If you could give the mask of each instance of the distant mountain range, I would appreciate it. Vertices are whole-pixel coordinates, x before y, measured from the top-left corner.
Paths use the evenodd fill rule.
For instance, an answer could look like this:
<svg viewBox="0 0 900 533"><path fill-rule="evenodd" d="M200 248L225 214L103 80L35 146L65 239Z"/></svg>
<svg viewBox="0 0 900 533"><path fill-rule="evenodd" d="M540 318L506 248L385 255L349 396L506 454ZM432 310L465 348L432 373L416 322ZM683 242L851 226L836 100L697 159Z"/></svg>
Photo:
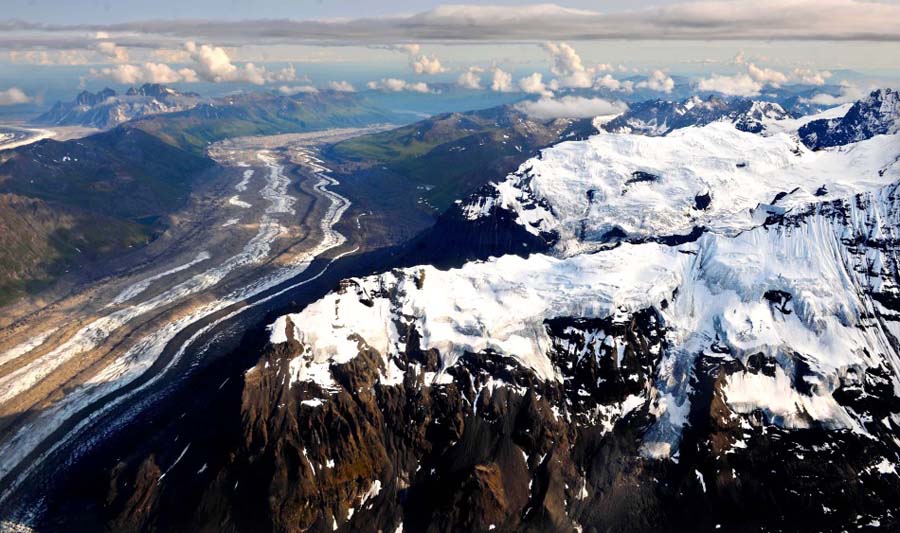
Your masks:
<svg viewBox="0 0 900 533"><path fill-rule="evenodd" d="M204 101L197 93L183 93L171 88L158 84L145 84L130 89L124 94L118 94L113 89L107 88L95 93L83 91L72 102L58 102L49 110L31 121L36 125L81 126L103 129L108 129L137 118L189 109Z"/></svg>
<svg viewBox="0 0 900 533"><path fill-rule="evenodd" d="M765 121L787 118L791 116L781 105L772 102L752 100L744 98L727 98L711 96L704 100L696 96L684 100L676 101L655 100L631 104L627 111L602 126L604 130L616 133L632 133L655 136L662 135L684 127L704 125L715 121L726 120L733 123L740 130L755 133L765 130Z"/></svg>

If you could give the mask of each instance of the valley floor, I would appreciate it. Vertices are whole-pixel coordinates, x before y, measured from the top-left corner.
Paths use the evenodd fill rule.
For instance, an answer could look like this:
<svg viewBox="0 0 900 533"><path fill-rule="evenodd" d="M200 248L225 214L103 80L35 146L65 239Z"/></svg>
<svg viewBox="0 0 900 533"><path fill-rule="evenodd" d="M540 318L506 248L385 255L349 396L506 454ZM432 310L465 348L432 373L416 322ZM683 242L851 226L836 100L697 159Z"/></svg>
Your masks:
<svg viewBox="0 0 900 533"><path fill-rule="evenodd" d="M336 259L379 245L377 235L367 235L365 213L357 211L348 199L334 190L338 183L315 154L319 145L363 133L371 130L343 129L306 134L234 139L211 146L209 154L223 166L222 176L196 193L189 209L178 215L172 230L145 249L110 265L110 273L98 281L78 286L56 300L35 302L0 317L0 487L0 518L27 523L40 511L40 498L65 465L69 465L103 438L126 426L155 400L179 386L193 370L204 365L203 357L214 343L236 343L244 332L242 322L262 319L272 306L284 306L285 293L314 282L330 280L325 274Z"/></svg>

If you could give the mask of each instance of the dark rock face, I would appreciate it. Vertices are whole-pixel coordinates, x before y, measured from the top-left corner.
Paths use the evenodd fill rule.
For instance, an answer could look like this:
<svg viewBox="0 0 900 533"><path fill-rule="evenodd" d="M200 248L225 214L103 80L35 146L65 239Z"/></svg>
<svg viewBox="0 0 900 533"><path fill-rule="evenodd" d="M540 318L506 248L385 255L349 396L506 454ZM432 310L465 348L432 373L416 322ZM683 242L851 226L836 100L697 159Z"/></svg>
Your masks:
<svg viewBox="0 0 900 533"><path fill-rule="evenodd" d="M194 472L168 473L189 478L189 482L157 482L163 471L153 454L121 472L115 483L128 497L109 496L109 520L119 529L142 529L163 523L178 530L198 521L236 530L393 531L401 524L406 531L505 530L572 530L573 517L583 514L591 498L600 497L599 487L614 488L620 476L588 472L588 465L630 442L609 436L597 426L639 427L647 422L646 405L623 414L618 406L629 397L647 389L659 360L662 322L653 310L645 310L622 322L607 320L557 319L546 325L553 337L552 358L566 376L560 383L546 383L513 361L486 354L466 354L449 372L454 381L441 385L430 383L429 373L439 370L437 353L420 350L416 330L402 331L408 350L393 362L406 372L402 384L380 384L384 370L381 356L365 351L348 363L331 367L337 386L328 391L313 383L291 383L289 361L304 349L294 341L268 349L260 362L246 374L241 412L244 440L229 454L233 461L208 474L205 487L196 487ZM194 514L169 503L175 493L202 503ZM593 341L599 331L607 331L612 339L599 346ZM607 504L612 506L623 494L614 494Z"/></svg>
<svg viewBox="0 0 900 533"><path fill-rule="evenodd" d="M498 195L496 188L492 185L486 185L462 202L457 202L439 217L434 226L405 246L398 266L410 266L420 264L429 264L443 268L458 267L468 261L485 259L510 254L523 256L548 250L557 241L557 235L550 233L535 235L529 232L517 221L516 214L498 205L495 201Z"/></svg>
<svg viewBox="0 0 900 533"><path fill-rule="evenodd" d="M738 371L770 373L778 363L763 356L741 360L715 356L698 358L688 424L676 460L653 460L641 454L641 439L654 417L647 395L664 352L663 324L657 312L647 308L620 320L559 318L545 324L552 341L548 354L562 375L558 382L542 381L513 361L490 354L466 354L448 371L454 380L444 384L430 383L430 373L439 370L437 353L420 349L415 330L399 332L408 349L392 362L406 372L401 384L384 385L382 356L363 349L357 359L330 367L337 385L327 390L310 382L291 383L290 360L305 349L294 341L266 349L261 361L246 374L241 410L242 433L235 448L220 453L230 459L199 476L186 468L170 472L166 484L157 480L164 470L153 454L123 470L116 482L124 496L111 495L106 510L115 529L189 530L200 523L237 531L394 531L402 524L404 531L566 531L663 530L835 530L872 523L896 527L898 476L871 469L871 458L891 453L888 441L819 427L785 431L759 413L740 415L730 409L722 392L727 376ZM861 390L847 385L848 400L859 409L892 396L874 375ZM181 498L201 502L194 509L171 504Z"/></svg>
<svg viewBox="0 0 900 533"><path fill-rule="evenodd" d="M900 93L891 89L880 89L873 92L866 98L855 103L843 117L835 119L824 119L812 121L800 128L799 132L802 142L809 148L815 150L835 146L839 146L871 138L876 135L893 133L900 130Z"/></svg>
<svg viewBox="0 0 900 533"><path fill-rule="evenodd" d="M77 95L74 101L76 105L90 107L100 104L108 99L116 96L116 92L112 89L106 88L96 93L92 93L88 91L83 91ZM61 105L57 102L57 106Z"/></svg>
<svg viewBox="0 0 900 533"><path fill-rule="evenodd" d="M711 96L705 100L695 97L677 102L659 100L642 102L634 104L625 113L602 126L604 130L617 133L633 133L654 136L665 135L676 129L692 126L701 126L715 121L724 120L734 123L739 130L755 133L764 131L764 120L789 118L790 114L777 103L757 101L741 98L725 98Z"/></svg>

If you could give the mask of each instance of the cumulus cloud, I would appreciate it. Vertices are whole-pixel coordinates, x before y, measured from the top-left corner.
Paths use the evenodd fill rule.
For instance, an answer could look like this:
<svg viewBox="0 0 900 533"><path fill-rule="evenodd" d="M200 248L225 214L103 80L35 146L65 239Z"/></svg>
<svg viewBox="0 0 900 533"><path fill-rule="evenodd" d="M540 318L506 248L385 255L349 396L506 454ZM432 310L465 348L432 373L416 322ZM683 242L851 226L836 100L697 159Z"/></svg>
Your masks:
<svg viewBox="0 0 900 533"><path fill-rule="evenodd" d="M564 42L546 42L541 47L551 55L550 71L558 77L550 82L550 88L557 89L562 87L577 88L587 88L593 85L595 73L598 71L598 67L585 68L581 58L572 46Z"/></svg>
<svg viewBox="0 0 900 533"><path fill-rule="evenodd" d="M567 76L577 72L581 72L585 70L584 66L581 59L572 46L564 42L546 42L541 46L551 55L551 62L550 71L557 76Z"/></svg>
<svg viewBox="0 0 900 533"><path fill-rule="evenodd" d="M96 51L106 57L111 59L116 62L121 63L125 63L129 61L129 57L127 49L118 45L111 41L100 41L95 46Z"/></svg>
<svg viewBox="0 0 900 533"><path fill-rule="evenodd" d="M821 71L816 71L808 69L803 69L797 68L792 71L792 78L801 83L811 85L824 85L833 74L829 71L825 70Z"/></svg>
<svg viewBox="0 0 900 533"><path fill-rule="evenodd" d="M350 82L346 81L330 81L328 84L328 88L334 91L341 92L355 92L356 88Z"/></svg>
<svg viewBox="0 0 900 533"><path fill-rule="evenodd" d="M781 72L768 68L764 68L758 67L752 63L747 64L747 74L755 81L763 85L770 85L774 87L778 87L788 81L788 76Z"/></svg>
<svg viewBox="0 0 900 533"><path fill-rule="evenodd" d="M701 79L698 83L697 88L701 91L711 91L734 96L754 96L758 95L763 87L761 83L753 79L749 74L743 73L739 73L731 76L715 74L707 78Z"/></svg>
<svg viewBox="0 0 900 533"><path fill-rule="evenodd" d="M632 93L634 90L634 82L630 80L619 80L608 74L606 74L596 80L594 86L600 89L605 89L627 93Z"/></svg>
<svg viewBox="0 0 900 533"><path fill-rule="evenodd" d="M480 67L474 66L469 68L460 75L457 80L457 86L468 89L477 90L482 89L481 80L481 75L484 71L484 69Z"/></svg>
<svg viewBox="0 0 900 533"><path fill-rule="evenodd" d="M402 44L381 45L375 46L372 48L389 50L399 52L408 55L410 67L416 74L434 75L448 71L448 70L435 55L427 55L421 53L421 45L416 43L400 43Z"/></svg>
<svg viewBox="0 0 900 533"><path fill-rule="evenodd" d="M538 94L549 98L553 94L543 82L543 78L541 73L536 72L528 76L524 77L519 80L519 87L521 91L530 94Z"/></svg>
<svg viewBox="0 0 900 533"><path fill-rule="evenodd" d="M284 85L279 87L278 90L281 94L287 95L304 94L317 93L319 92L317 88L311 85L289 86Z"/></svg>
<svg viewBox="0 0 900 533"><path fill-rule="evenodd" d="M599 98L588 98L577 96L564 96L558 99L550 98L542 98L536 101L527 101L516 104L516 108L534 118L544 120L556 118L591 118L599 116L617 114L621 113L627 109L626 105L620 102L613 102Z"/></svg>
<svg viewBox="0 0 900 533"><path fill-rule="evenodd" d="M419 55L410 59L410 64L413 70L417 74L423 74L432 75L448 71L436 56L432 55Z"/></svg>
<svg viewBox="0 0 900 533"><path fill-rule="evenodd" d="M670 93L674 88L674 80L664 72L660 70L655 70L648 75L647 79L639 82L634 86L638 88L644 88L659 92Z"/></svg>
<svg viewBox="0 0 900 533"><path fill-rule="evenodd" d="M426 83L422 82L411 83L397 78L385 78L378 81L371 81L367 83L367 88L374 90L382 90L392 92L411 91L409 92L427 93L432 91Z"/></svg>
<svg viewBox="0 0 900 533"><path fill-rule="evenodd" d="M128 85L134 85L146 83L159 83L163 84L180 82L191 83L198 81L197 73L189 68L174 69L167 64L147 62L141 65L126 64L90 70L89 77L109 79L118 83Z"/></svg>
<svg viewBox="0 0 900 533"><path fill-rule="evenodd" d="M514 90L512 84L512 75L498 67L494 66L491 70L491 90L497 92L511 92Z"/></svg>
<svg viewBox="0 0 900 533"><path fill-rule="evenodd" d="M259 74L251 62L243 74L239 68L231 62L229 55L223 48L204 44L198 45L192 41L185 43L185 48L196 65L196 71L202 79L213 82L232 81L249 81L253 83L260 81Z"/></svg>
<svg viewBox="0 0 900 533"><path fill-rule="evenodd" d="M13 87L5 90L0 90L0 106L7 106L28 103L32 101L32 98L19 88Z"/></svg>
<svg viewBox="0 0 900 533"><path fill-rule="evenodd" d="M185 45L185 49L193 62L193 69L201 79L215 83L224 82L245 82L258 85L262 85L271 82L288 82L296 80L296 72L293 66L286 67L276 72L270 72L265 66L257 66L251 62L240 65L234 64L224 48L205 44L199 45L192 41L188 41Z"/></svg>

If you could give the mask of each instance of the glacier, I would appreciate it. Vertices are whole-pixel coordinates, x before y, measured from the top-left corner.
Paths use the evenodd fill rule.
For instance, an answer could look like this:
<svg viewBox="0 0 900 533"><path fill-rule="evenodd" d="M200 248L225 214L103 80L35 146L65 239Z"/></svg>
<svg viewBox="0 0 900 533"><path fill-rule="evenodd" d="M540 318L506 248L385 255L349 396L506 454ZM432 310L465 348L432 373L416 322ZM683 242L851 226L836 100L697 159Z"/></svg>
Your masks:
<svg viewBox="0 0 900 533"><path fill-rule="evenodd" d="M879 421L846 397L865 397L875 388L900 397L900 291L898 287L900 208L900 134L885 134L813 151L800 142L797 131L814 118L770 120L765 132L747 133L724 121L680 129L660 137L603 132L583 141L564 142L543 151L490 191L470 197L460 209L466 220L490 217L498 210L514 213L517 223L533 234L553 236L548 250L525 257L504 256L441 271L427 264L344 281L339 289L295 314L282 316L270 326L272 344L297 343L303 348L290 362L292 382L314 384L327 393L335 387L331 369L367 352L381 357L385 387L403 382L397 374L416 367L403 359L410 343L440 356L440 370L426 376L425 385L438 387L454 379L448 372L466 353L504 360L529 370L541 380L562 382L568 378L549 355L566 344L548 324L558 318L605 319L619 325L643 316L660 317L663 339L652 385L616 408L620 417L642 405L655 420L644 433L642 451L649 458L677 460L679 442L691 405L696 366L703 362L734 362L720 387L733 416L762 416L766 422L788 430L813 427L871 437L900 422L900 412ZM603 331L592 331L586 338L595 354L620 342ZM571 406L562 403L559 415L569 418ZM827 120L839 119L831 109ZM760 371L760 359L770 368Z"/></svg>

